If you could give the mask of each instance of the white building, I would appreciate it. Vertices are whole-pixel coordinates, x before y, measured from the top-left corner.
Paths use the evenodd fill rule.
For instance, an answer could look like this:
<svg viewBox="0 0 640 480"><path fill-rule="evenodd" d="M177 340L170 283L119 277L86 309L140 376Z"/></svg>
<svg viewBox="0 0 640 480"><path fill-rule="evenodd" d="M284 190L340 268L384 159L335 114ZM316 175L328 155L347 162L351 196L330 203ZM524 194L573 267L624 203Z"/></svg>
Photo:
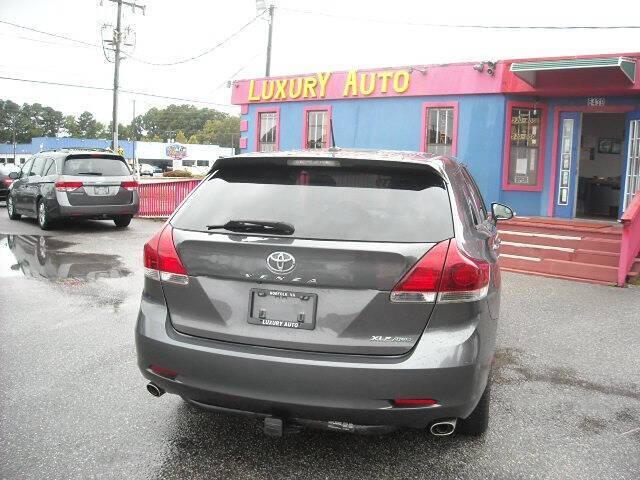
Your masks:
<svg viewBox="0 0 640 480"><path fill-rule="evenodd" d="M152 142L136 142L135 149L135 155L140 165L147 164L159 167L164 171L169 169L178 170L186 170L196 174L205 174L216 159L222 157L234 155L234 149L215 145L190 144Z"/></svg>

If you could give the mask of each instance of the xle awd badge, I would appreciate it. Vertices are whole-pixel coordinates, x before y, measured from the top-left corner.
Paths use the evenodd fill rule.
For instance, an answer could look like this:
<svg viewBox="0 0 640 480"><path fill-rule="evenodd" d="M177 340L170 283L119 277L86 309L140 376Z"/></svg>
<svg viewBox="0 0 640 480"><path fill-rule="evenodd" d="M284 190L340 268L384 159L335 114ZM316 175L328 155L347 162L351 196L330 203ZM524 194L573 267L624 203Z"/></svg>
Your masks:
<svg viewBox="0 0 640 480"><path fill-rule="evenodd" d="M278 251L272 253L267 257L266 262L267 267L272 273L277 274L285 274L289 273L294 270L295 266L295 259L292 255L287 252Z"/></svg>

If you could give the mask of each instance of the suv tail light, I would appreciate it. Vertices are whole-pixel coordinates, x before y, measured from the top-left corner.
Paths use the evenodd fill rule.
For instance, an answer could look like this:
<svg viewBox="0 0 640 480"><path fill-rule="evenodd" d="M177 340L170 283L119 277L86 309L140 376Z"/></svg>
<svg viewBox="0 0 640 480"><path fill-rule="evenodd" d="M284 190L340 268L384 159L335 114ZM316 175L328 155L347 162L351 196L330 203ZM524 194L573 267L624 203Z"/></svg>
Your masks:
<svg viewBox="0 0 640 480"><path fill-rule="evenodd" d="M10 186L13 182L14 180L8 177L4 179L3 180L3 181L6 186Z"/></svg>
<svg viewBox="0 0 640 480"><path fill-rule="evenodd" d="M121 183L121 187L127 190L132 191L136 190L138 187L138 182L136 181L124 181L122 182Z"/></svg>
<svg viewBox="0 0 640 480"><path fill-rule="evenodd" d="M144 246L144 256L145 276L149 278L165 282L184 285L188 284L189 280L188 274L181 261L175 247L173 240L173 227L168 223L162 230L154 235Z"/></svg>
<svg viewBox="0 0 640 480"><path fill-rule="evenodd" d="M450 303L480 300L486 296L488 289L490 274L490 265L484 261L470 258L462 253L458 248L455 239L440 242L427 252L398 283L391 292L390 297L391 302L435 302Z"/></svg>
<svg viewBox="0 0 640 480"><path fill-rule="evenodd" d="M79 181L59 181L55 183L55 188L57 191L66 192L75 190L79 188L83 187L83 182Z"/></svg>

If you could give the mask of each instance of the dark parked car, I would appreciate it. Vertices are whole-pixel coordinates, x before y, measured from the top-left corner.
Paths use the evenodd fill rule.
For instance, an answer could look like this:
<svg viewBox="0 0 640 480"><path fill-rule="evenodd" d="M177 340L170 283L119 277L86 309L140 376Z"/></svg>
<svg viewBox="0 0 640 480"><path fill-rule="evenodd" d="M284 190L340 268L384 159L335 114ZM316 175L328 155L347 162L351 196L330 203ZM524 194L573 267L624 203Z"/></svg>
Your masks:
<svg viewBox="0 0 640 480"><path fill-rule="evenodd" d="M145 282L136 330L138 366L150 382L146 387L155 397L169 391L202 408L264 417L265 433L280 436L289 424L349 431L384 431L399 427L428 428L433 435L450 435L455 430L478 435L488 427L490 370L494 353L500 296L500 272L497 262L496 220L512 216L510 208L495 203L489 215L477 186L466 168L452 159L423 153L333 150L247 154L218 160L210 173L144 248Z"/></svg>
<svg viewBox="0 0 640 480"><path fill-rule="evenodd" d="M0 164L0 201L6 201L9 189L14 180L8 176L12 171L20 171L20 167L13 164Z"/></svg>
<svg viewBox="0 0 640 480"><path fill-rule="evenodd" d="M7 208L9 216L12 220L17 220L23 215L37 218L40 228L44 230L49 228L56 219L67 218L112 219L117 227L126 227L139 209L138 184L122 156L106 152L91 152L80 150L57 150L41 152L35 155L24 164L20 172L14 172L9 175L14 180L7 199Z"/></svg>

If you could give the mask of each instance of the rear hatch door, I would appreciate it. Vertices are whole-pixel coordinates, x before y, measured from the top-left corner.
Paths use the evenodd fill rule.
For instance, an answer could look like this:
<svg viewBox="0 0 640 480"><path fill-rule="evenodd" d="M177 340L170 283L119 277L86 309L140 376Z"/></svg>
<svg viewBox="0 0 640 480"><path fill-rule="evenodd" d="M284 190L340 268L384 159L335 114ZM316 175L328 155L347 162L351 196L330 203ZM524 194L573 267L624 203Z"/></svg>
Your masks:
<svg viewBox="0 0 640 480"><path fill-rule="evenodd" d="M341 160L333 163L298 163L283 159L267 163L228 165L219 169L196 190L171 220L176 249L190 277L189 285L163 284L173 327L182 333L231 342L310 351L357 354L394 355L405 353L413 347L426 326L433 307L432 303L391 303L388 294L408 270L438 242L453 236L451 210L445 183L439 174L429 166ZM222 228L206 229L240 219L261 219L288 223L296 229L289 235L260 232L232 232Z"/></svg>
<svg viewBox="0 0 640 480"><path fill-rule="evenodd" d="M123 186L121 182L129 182L134 180L130 170L122 156L104 153L71 154L65 159L59 181L74 185L78 187L65 189L69 204L75 206L108 205L126 205L133 202L133 192Z"/></svg>

